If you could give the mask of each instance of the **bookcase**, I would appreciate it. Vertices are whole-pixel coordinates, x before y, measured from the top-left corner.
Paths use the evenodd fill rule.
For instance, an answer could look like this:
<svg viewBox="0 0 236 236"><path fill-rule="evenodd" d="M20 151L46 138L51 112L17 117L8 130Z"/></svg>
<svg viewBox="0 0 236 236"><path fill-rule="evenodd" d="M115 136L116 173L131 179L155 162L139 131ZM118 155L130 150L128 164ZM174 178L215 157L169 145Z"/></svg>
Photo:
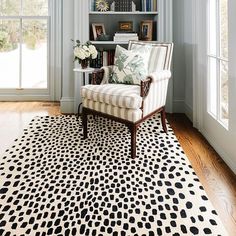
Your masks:
<svg viewBox="0 0 236 236"><path fill-rule="evenodd" d="M146 21L152 22L152 41L161 41L160 36L159 25L159 12L161 8L161 1L157 0L134 0L132 1L128 0L118 1L110 0L106 0L109 7L107 11L99 11L96 8L96 0L90 0L88 5L89 25L89 39L96 47L99 51L97 61L92 66L98 68L103 65L107 65L112 64L112 58L110 61L110 55L114 55L113 51L116 45L118 44L126 48L127 48L128 44L128 40L114 41L114 37L115 33L120 31L119 24L121 22L132 22L132 31L138 35L139 39L141 39L141 22ZM94 36L94 32L93 25L103 25L105 32L109 37L109 39L103 41L95 40ZM113 2L116 4L114 8L110 7ZM126 5L129 2L133 4L130 6Z"/></svg>
<svg viewBox="0 0 236 236"><path fill-rule="evenodd" d="M128 41L124 41L116 42L113 41L113 37L116 32L119 31L119 22L132 22L133 26L133 30L131 30L140 34L140 23L145 20L153 21L152 40L155 41L159 40L158 37L158 26L159 4L159 0L132 0L136 7L136 10L126 11L111 11L110 6L114 0L107 0L109 7L108 11L97 11L95 6L96 0L90 0L89 9L89 38L91 42L99 47L99 45L105 46L110 45L114 45L119 44L125 46L128 44ZM105 33L110 36L109 40L105 41L98 41L94 40L93 33L92 24L104 24ZM115 1L122 5L123 1Z"/></svg>

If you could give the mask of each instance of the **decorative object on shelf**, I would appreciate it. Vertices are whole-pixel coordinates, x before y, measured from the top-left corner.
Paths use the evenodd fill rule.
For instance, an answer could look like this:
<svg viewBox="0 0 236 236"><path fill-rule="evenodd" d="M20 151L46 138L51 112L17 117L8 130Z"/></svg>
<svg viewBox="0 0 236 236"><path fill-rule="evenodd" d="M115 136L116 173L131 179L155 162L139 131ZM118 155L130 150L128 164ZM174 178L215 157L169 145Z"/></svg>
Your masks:
<svg viewBox="0 0 236 236"><path fill-rule="evenodd" d="M81 64L81 66L83 69L87 68L90 61L91 60L96 59L98 54L97 50L95 46L91 44L92 43L88 41L84 44L81 44L79 40L76 40L76 44L74 47L74 61L78 61L79 64Z"/></svg>
<svg viewBox="0 0 236 236"><path fill-rule="evenodd" d="M140 28L140 39L146 41L152 41L153 27L153 21L151 20L143 20L145 21L141 21Z"/></svg>
<svg viewBox="0 0 236 236"><path fill-rule="evenodd" d="M134 1L132 1L132 12L135 12L136 10L136 3L135 5Z"/></svg>
<svg viewBox="0 0 236 236"><path fill-rule="evenodd" d="M115 1L113 1L110 6L110 11L115 11Z"/></svg>
<svg viewBox="0 0 236 236"><path fill-rule="evenodd" d="M108 2L105 0L96 0L96 9L99 11L107 11L109 8Z"/></svg>
<svg viewBox="0 0 236 236"><path fill-rule="evenodd" d="M119 31L127 31L132 32L133 30L133 22L131 21L119 21Z"/></svg>
<svg viewBox="0 0 236 236"><path fill-rule="evenodd" d="M100 23L92 23L92 27L94 40L97 40L97 36L98 37L102 35L106 35L105 31L105 27L104 24Z"/></svg>

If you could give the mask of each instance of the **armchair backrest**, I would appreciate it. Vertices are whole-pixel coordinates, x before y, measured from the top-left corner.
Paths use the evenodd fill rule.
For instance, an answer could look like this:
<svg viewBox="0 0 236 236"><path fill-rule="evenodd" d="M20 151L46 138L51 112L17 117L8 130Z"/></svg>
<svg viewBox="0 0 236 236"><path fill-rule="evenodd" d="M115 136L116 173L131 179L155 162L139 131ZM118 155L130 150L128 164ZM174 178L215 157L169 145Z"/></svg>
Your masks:
<svg viewBox="0 0 236 236"><path fill-rule="evenodd" d="M151 47L151 50L149 60L149 67L148 69L149 73L162 70L170 70L172 57L173 47L173 43L163 43L148 41L147 42L143 41L129 41L128 49L130 50L134 49L138 49L139 47L143 47L147 45Z"/></svg>

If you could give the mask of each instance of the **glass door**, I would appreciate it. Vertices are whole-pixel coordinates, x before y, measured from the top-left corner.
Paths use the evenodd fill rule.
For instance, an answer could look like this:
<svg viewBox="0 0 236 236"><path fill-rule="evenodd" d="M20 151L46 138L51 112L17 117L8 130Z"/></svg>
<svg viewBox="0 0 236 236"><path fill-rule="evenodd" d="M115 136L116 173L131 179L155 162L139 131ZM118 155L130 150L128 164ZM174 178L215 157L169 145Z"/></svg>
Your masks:
<svg viewBox="0 0 236 236"><path fill-rule="evenodd" d="M49 90L48 62L49 62L49 1L47 0L0 0L0 78L0 90L25 90L40 94Z"/></svg>

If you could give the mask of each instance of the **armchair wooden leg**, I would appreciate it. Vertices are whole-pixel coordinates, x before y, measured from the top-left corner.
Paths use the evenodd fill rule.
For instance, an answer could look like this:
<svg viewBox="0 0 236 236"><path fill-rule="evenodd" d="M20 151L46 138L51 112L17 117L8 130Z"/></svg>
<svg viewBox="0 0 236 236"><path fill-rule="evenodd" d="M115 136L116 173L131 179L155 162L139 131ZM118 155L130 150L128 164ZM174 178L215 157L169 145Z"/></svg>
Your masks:
<svg viewBox="0 0 236 236"><path fill-rule="evenodd" d="M166 116L165 109L164 107L161 111L161 120L163 129L165 133L167 133L166 120Z"/></svg>
<svg viewBox="0 0 236 236"><path fill-rule="evenodd" d="M137 127L134 125L130 125L129 127L131 134L131 158L133 158L133 160L136 156L136 141Z"/></svg>
<svg viewBox="0 0 236 236"><path fill-rule="evenodd" d="M82 110L82 120L83 132L83 136L85 140L87 137L87 114L85 110L83 108Z"/></svg>

